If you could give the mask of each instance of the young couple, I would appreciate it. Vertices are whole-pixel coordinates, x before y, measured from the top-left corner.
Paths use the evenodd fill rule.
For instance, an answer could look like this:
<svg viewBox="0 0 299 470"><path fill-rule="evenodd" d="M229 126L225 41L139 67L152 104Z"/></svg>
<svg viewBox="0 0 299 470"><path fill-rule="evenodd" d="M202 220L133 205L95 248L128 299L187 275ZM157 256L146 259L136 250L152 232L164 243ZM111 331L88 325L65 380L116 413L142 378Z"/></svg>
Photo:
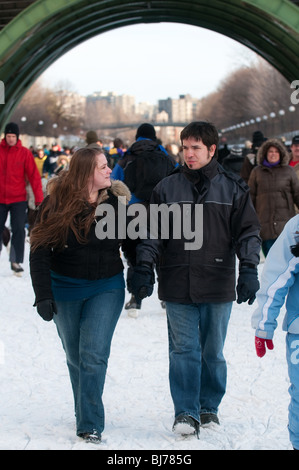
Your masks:
<svg viewBox="0 0 299 470"><path fill-rule="evenodd" d="M39 209L36 224L31 233L30 268L37 310L44 320L54 320L65 351L73 390L78 435L87 441L100 442L104 426L104 409L102 397L112 337L123 307L125 287L120 250L121 245L126 257L135 268L131 287L135 296L140 299L152 294L154 280L153 269L157 269L159 281L159 299L165 301L169 336L169 352L170 364L169 377L175 415L173 431L182 434L199 434L200 424L218 422L217 411L226 389L226 366L223 350L232 304L236 297L238 302L253 302L259 286L257 275L260 248L259 225L246 185L227 174L217 162L218 132L212 124L200 121L189 124L181 133L185 163L157 185L152 193L151 204L203 205L203 238L201 246L195 250L186 250L184 234L179 238L175 237L170 226L169 239L144 239L136 246L135 240L112 238L100 239L96 236L97 208L102 203L111 204L117 215L119 197L130 199L130 192L121 181L111 181L106 158L99 148L81 148L73 155L69 168L50 181L47 196ZM237 287L235 285L235 256L240 260Z"/></svg>

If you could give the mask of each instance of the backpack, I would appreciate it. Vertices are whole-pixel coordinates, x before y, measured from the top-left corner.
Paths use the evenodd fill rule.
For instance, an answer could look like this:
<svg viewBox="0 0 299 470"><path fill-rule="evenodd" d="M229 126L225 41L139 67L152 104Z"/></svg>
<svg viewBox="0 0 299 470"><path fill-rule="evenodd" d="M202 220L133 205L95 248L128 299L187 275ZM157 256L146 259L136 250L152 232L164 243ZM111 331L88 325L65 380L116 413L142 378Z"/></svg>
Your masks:
<svg viewBox="0 0 299 470"><path fill-rule="evenodd" d="M153 150L146 150L137 156L131 161L130 160L124 170L124 181L132 193L138 198L145 201L149 201L153 189L157 183L170 174L175 167L175 161L168 155L157 148Z"/></svg>

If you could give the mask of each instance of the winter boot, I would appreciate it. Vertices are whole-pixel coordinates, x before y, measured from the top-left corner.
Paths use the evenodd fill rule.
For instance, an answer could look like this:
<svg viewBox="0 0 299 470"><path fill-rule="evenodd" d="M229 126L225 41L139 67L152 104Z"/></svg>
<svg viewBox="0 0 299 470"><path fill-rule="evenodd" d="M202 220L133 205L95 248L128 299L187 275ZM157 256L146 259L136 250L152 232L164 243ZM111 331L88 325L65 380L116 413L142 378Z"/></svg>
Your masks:
<svg viewBox="0 0 299 470"><path fill-rule="evenodd" d="M199 422L190 416L185 414L181 414L176 417L173 426L173 431L174 433L182 435L182 436L195 435L199 438Z"/></svg>
<svg viewBox="0 0 299 470"><path fill-rule="evenodd" d="M205 413L200 414L200 423L202 427L211 423L214 423L218 425L220 424L219 420L216 413L209 412L205 412Z"/></svg>

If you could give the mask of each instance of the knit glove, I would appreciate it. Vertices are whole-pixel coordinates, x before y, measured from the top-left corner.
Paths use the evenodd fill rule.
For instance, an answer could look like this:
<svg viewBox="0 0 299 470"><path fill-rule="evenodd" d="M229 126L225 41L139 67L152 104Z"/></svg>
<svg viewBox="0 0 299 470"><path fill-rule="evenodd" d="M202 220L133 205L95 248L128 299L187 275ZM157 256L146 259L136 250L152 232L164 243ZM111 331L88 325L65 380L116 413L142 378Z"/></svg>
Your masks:
<svg viewBox="0 0 299 470"><path fill-rule="evenodd" d="M153 291L153 286L155 281L154 277L154 273L151 267L142 265L134 267L134 272L131 281L131 291L135 298L141 300L151 295Z"/></svg>
<svg viewBox="0 0 299 470"><path fill-rule="evenodd" d="M261 358L262 357L266 354L266 345L269 350L273 350L274 349L274 345L272 340L270 339L258 338L260 337L255 336L255 344L256 352L257 356Z"/></svg>
<svg viewBox="0 0 299 470"><path fill-rule="evenodd" d="M57 307L55 302L51 299L48 299L37 302L37 311L40 316L46 321L51 321L53 318L54 314L57 314Z"/></svg>
<svg viewBox="0 0 299 470"><path fill-rule="evenodd" d="M248 301L248 305L252 305L256 297L255 295L259 288L260 287L258 279L257 268L253 267L241 266L240 268L238 281L237 286L237 303L239 304Z"/></svg>

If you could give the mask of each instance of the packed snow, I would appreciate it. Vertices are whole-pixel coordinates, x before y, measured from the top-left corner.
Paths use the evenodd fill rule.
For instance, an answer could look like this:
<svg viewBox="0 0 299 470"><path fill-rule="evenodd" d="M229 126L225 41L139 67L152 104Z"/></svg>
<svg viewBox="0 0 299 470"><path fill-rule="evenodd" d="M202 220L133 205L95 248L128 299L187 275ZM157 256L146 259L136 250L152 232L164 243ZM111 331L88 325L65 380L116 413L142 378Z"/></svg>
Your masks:
<svg viewBox="0 0 299 470"><path fill-rule="evenodd" d="M26 242L26 256L23 264L25 271L21 278L15 277L10 269L7 250L3 247L0 259L0 373L1 382L0 405L0 450L64 450L151 451L155 450L165 452L207 450L291 450L287 428L289 396L288 391L289 383L285 353L285 334L281 328L283 311L279 318L279 323L274 339L275 348L260 359L256 356L254 346L254 332L251 326L251 316L255 306L234 303L225 348L228 370L227 392L220 406L219 412L220 426L215 424L201 430L199 440L195 437L179 438L173 434L172 427L174 416L168 381L168 344L166 315L160 304L155 290L153 296L144 300L142 310L138 318L130 318L124 309L118 323L113 340L104 393L106 424L100 445L87 444L76 436L72 393L64 353L53 322L44 322L33 307L34 297L29 272L29 244Z"/></svg>

